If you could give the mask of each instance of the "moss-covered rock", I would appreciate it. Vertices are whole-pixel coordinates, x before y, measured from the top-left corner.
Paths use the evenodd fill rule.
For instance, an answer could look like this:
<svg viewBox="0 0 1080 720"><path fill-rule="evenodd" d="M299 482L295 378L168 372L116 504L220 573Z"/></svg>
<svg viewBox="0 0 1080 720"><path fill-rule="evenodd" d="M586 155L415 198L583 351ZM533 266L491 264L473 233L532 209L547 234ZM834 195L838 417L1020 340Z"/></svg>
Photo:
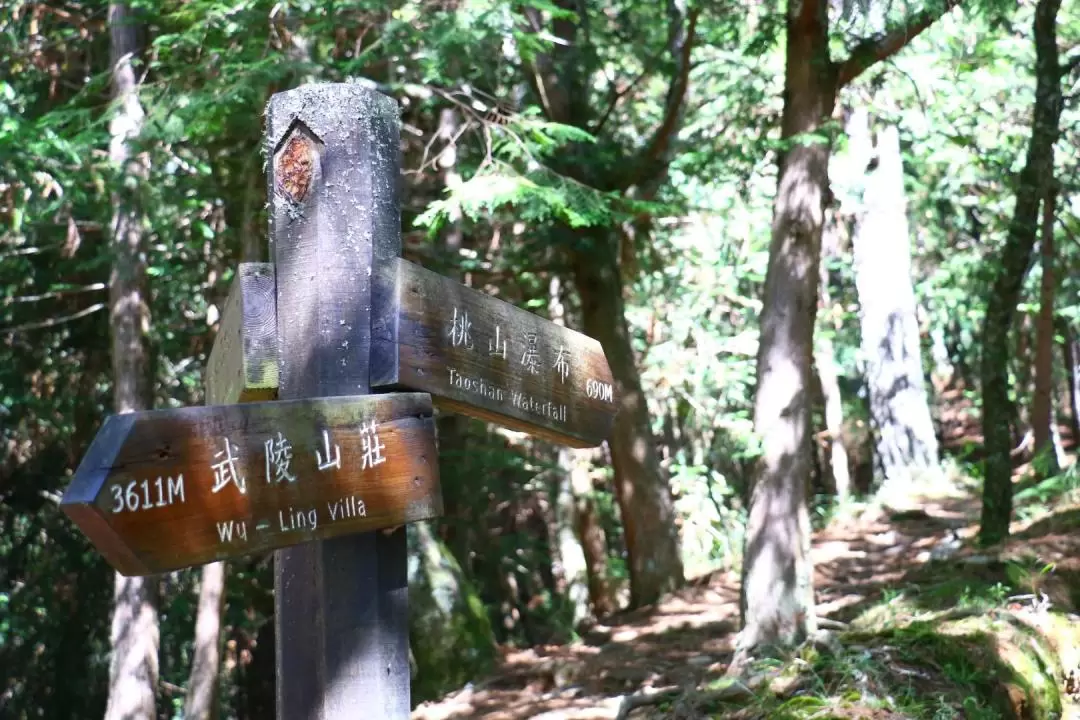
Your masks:
<svg viewBox="0 0 1080 720"><path fill-rule="evenodd" d="M414 704L436 697L465 683L488 669L496 654L494 636L485 608L450 551L434 534L426 523L415 523L408 526L409 568L410 643L413 663L412 696Z"/></svg>

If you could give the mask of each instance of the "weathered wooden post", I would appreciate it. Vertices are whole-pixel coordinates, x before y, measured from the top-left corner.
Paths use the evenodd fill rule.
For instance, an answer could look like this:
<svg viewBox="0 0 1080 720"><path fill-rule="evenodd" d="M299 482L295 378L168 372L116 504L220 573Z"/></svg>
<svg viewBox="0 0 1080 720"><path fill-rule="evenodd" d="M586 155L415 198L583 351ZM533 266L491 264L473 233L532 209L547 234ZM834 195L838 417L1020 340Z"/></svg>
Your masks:
<svg viewBox="0 0 1080 720"><path fill-rule="evenodd" d="M404 261L400 256L398 112L393 100L355 84L309 85L273 96L267 114L268 187L273 263L242 263L226 304L208 368L208 399L228 404L111 416L96 436L62 501L62 507L120 573L147 575L274 548L278 719L405 719L410 709L405 523L437 517L441 512L432 404L577 447L598 445L609 435L618 405L610 371L599 342Z"/></svg>
<svg viewBox="0 0 1080 720"><path fill-rule="evenodd" d="M380 293L387 293L376 267L400 254L398 108L391 99L355 84L309 85L273 96L267 114L271 253L277 274L278 397L282 399L368 394L371 351L372 307ZM366 533L290 548L276 553L275 585L278 717L341 719L362 717L407 718L410 710L405 530L400 528L391 533ZM325 462L336 461L328 447Z"/></svg>

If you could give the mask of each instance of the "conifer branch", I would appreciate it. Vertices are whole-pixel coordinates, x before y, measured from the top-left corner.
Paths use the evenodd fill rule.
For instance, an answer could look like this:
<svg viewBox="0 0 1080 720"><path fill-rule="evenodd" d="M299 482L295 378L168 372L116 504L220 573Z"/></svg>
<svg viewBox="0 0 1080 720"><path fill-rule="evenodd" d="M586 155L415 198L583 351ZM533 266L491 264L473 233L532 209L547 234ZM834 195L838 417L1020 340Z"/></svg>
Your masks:
<svg viewBox="0 0 1080 720"><path fill-rule="evenodd" d="M925 8L917 13L901 26L888 29L885 33L863 40L857 44L848 58L837 65L837 89L846 86L875 64L891 57L899 52L912 40L929 27L937 20L962 2L962 0L944 0L939 4L935 3L933 7Z"/></svg>

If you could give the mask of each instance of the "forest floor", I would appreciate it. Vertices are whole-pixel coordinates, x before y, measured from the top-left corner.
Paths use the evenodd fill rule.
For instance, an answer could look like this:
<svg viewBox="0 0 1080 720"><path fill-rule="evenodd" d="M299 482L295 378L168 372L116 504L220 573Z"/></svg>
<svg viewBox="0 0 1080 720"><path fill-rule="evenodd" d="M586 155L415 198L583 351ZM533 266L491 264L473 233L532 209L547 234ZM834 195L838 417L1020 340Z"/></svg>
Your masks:
<svg viewBox="0 0 1080 720"><path fill-rule="evenodd" d="M414 711L413 720L450 720L458 718L572 720L608 718L979 718L1080 718L1080 574L1080 497L1074 488L1046 487L1024 480L1024 468L1018 469L1018 520L1008 544L983 551L974 544L980 506L976 486L953 472L951 481L920 489L902 509L867 503L842 509L813 537L817 614L823 621L819 637L788 657L765 665L749 687L724 678L739 623L738 574L720 571L697 579L654 606L605 618L574 644L504 650L496 669L487 677Z"/></svg>

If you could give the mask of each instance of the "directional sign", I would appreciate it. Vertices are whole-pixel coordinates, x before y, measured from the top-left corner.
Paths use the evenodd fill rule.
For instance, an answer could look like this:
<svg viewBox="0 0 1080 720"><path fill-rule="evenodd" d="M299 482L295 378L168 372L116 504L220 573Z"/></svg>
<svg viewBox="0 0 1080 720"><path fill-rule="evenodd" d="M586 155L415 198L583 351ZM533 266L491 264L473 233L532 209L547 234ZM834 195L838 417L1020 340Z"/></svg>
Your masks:
<svg viewBox="0 0 1080 720"><path fill-rule="evenodd" d="M598 341L396 257L380 269L394 278L395 296L381 318L372 321L372 387L420 389L435 395L440 406L577 447L599 445L609 435L617 408L612 376L601 346Z"/></svg>
<svg viewBox="0 0 1080 720"><path fill-rule="evenodd" d="M442 511L431 397L421 393L395 393L386 395L269 402L163 410L110 416L99 431L62 500L62 508L117 570L126 575L148 575L245 554L341 535L391 527L439 516Z"/></svg>
<svg viewBox="0 0 1080 720"><path fill-rule="evenodd" d="M410 389L432 393L438 406L576 447L597 446L609 436L619 400L603 349L596 340L448 279L400 258L393 258L377 269L391 289L385 306L372 308L371 386L383 389ZM256 337L259 331L243 323L227 323L223 319L218 342L228 349L219 353L227 367L259 367L277 354L272 341L244 342L243 337ZM267 390L268 375L238 373L233 398ZM243 297L238 306L266 309L269 300L256 296L260 291L249 284L237 283ZM239 276L272 272L272 265L244 264Z"/></svg>

